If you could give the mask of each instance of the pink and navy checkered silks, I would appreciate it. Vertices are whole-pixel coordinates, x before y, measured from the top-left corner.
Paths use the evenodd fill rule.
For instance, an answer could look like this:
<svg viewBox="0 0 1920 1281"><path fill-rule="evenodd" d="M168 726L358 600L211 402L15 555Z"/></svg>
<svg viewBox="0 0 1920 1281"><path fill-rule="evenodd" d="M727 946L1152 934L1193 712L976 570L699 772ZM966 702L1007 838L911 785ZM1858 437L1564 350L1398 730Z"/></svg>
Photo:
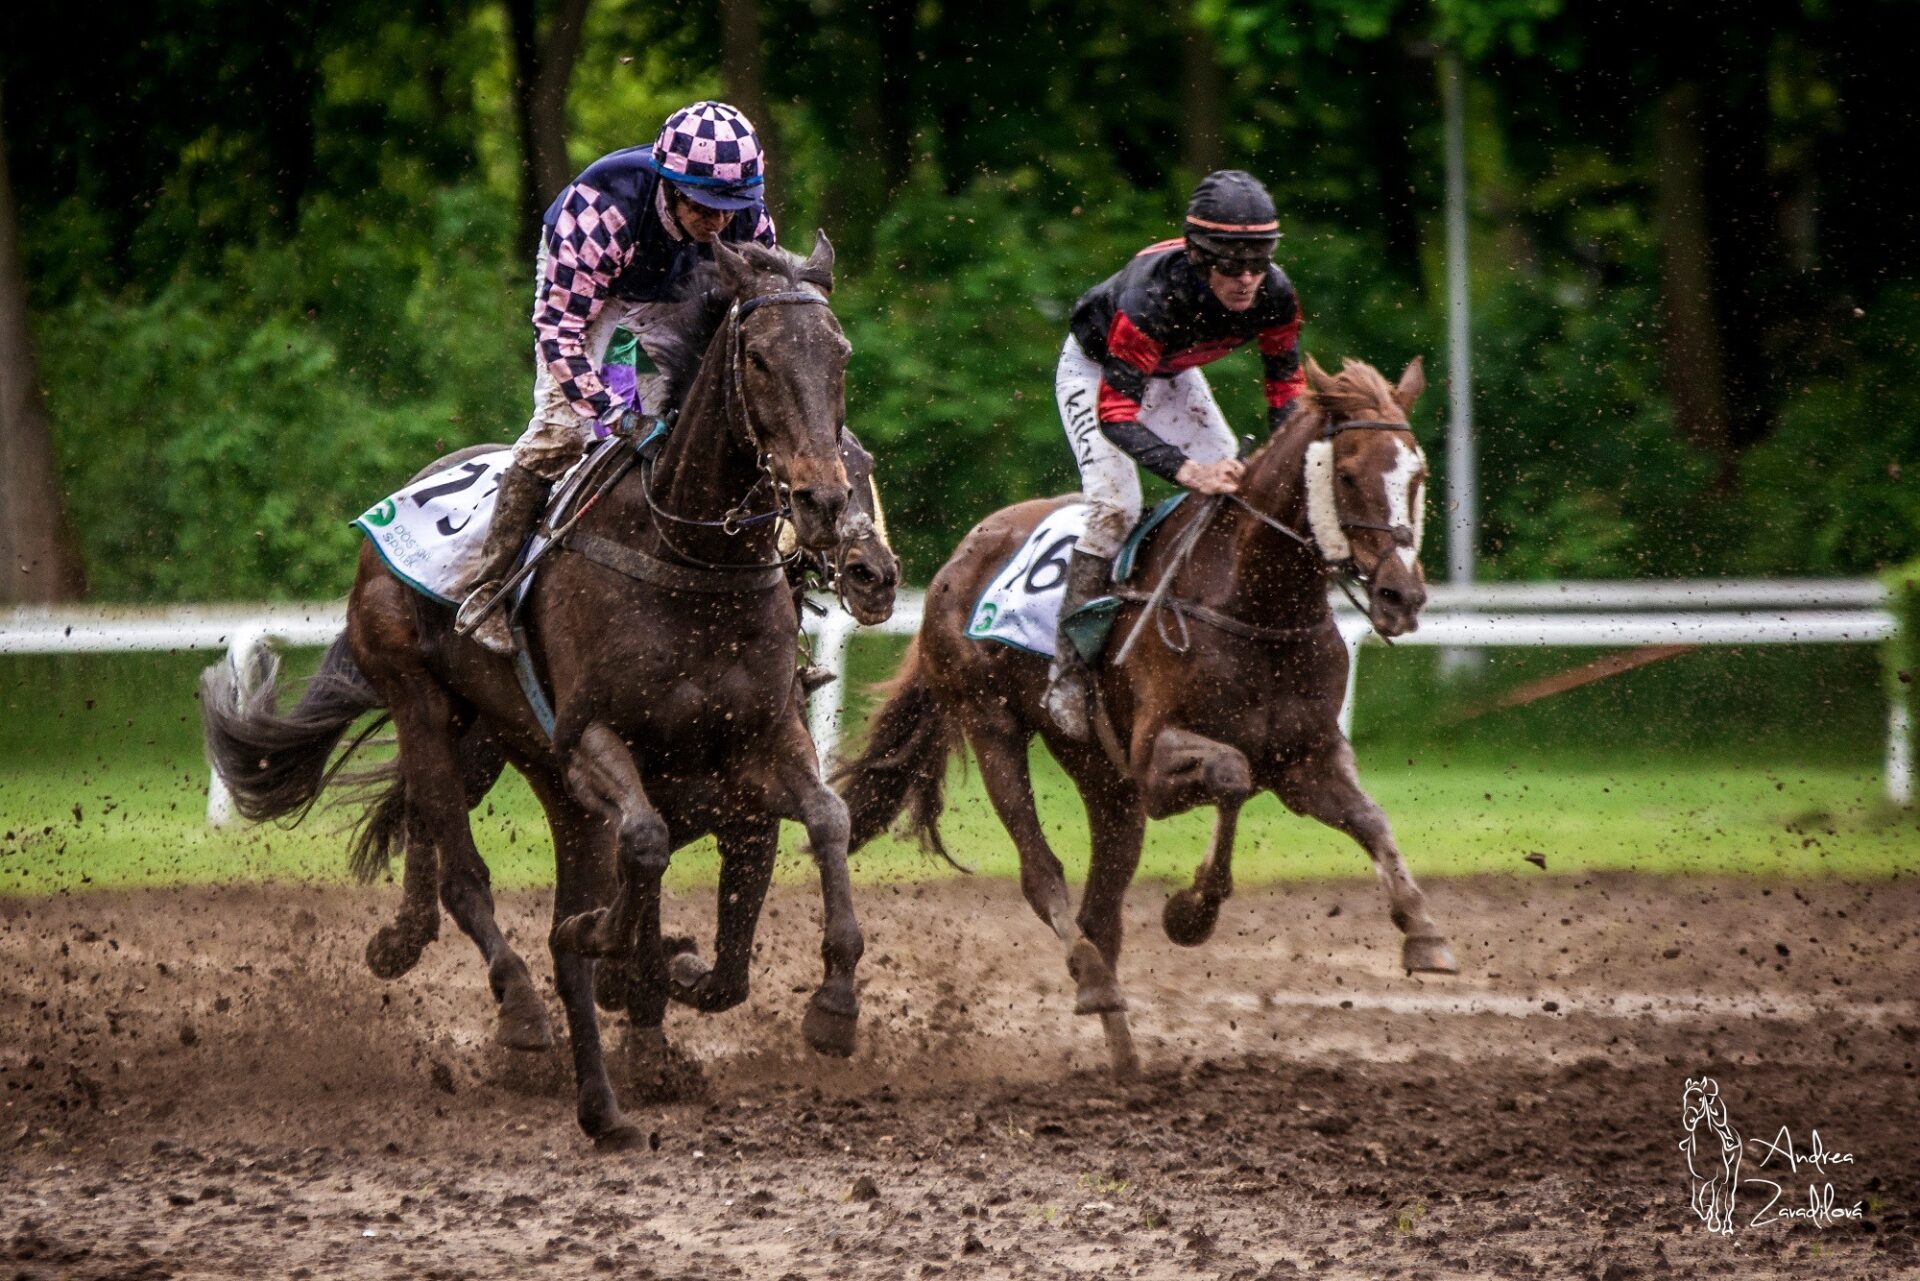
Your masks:
<svg viewBox="0 0 1920 1281"><path fill-rule="evenodd" d="M725 103L703 101L677 111L666 122L654 146L653 159L662 172L685 178L700 186L747 188L760 183L764 176L763 154L756 133L745 115Z"/></svg>
<svg viewBox="0 0 1920 1281"><path fill-rule="evenodd" d="M577 414L590 421L603 421L616 412L616 401L598 377L584 344L585 330L608 296L613 279L629 264L635 243L624 214L602 193L577 181L565 191L548 237L547 269L533 316L540 356Z"/></svg>

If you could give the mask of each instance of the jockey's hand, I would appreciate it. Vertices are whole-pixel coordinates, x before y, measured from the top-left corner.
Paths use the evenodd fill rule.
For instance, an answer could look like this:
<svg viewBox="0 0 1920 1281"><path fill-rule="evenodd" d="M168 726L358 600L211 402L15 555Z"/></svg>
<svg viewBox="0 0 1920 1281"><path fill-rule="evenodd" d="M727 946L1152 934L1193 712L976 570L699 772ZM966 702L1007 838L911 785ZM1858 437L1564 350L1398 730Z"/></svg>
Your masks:
<svg viewBox="0 0 1920 1281"><path fill-rule="evenodd" d="M1174 478L1177 483L1190 490L1205 495L1236 493L1244 473L1244 465L1239 459L1227 459L1210 463L1202 463L1189 459L1180 468Z"/></svg>

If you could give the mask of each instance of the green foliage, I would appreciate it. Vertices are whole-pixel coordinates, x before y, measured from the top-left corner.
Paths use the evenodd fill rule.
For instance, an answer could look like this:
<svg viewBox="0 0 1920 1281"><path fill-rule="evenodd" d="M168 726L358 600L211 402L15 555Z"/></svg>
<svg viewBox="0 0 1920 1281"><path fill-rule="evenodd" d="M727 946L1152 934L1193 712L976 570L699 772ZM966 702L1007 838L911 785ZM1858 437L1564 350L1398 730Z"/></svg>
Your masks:
<svg viewBox="0 0 1920 1281"><path fill-rule="evenodd" d="M1784 409L1780 431L1745 457L1741 474L1742 488L1750 500L1742 567L1755 572L1862 573L1913 555L1920 547L1920 386L1912 377L1920 328L1920 288L1908 285L1887 291L1852 334L1855 362L1802 388Z"/></svg>
<svg viewBox="0 0 1920 1281"><path fill-rule="evenodd" d="M147 300L88 291L42 318L41 350L69 493L96 594L103 599L307 599L341 595L350 583L359 536L346 523L441 451L517 433L527 358L513 313L500 300L517 296L488 246L497 242L499 208L481 193L455 187L437 196L411 238L337 235L346 217L329 201L310 206L296 253L272 243L227 252L219 278L176 280Z"/></svg>

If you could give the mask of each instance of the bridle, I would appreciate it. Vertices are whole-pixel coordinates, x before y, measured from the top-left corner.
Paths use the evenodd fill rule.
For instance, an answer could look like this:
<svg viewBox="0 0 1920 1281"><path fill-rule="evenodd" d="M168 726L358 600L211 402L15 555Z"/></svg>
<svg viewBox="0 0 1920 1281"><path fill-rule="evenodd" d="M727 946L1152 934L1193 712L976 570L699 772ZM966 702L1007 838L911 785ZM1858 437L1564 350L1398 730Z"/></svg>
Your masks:
<svg viewBox="0 0 1920 1281"><path fill-rule="evenodd" d="M1353 602L1350 584L1372 588L1372 575L1360 569L1350 550L1346 557L1335 559L1310 534L1304 535L1256 508L1236 494L1228 496L1230 500L1254 518L1306 548L1316 551L1327 564L1339 574L1342 588ZM1328 441L1349 430L1380 430L1412 434L1408 423L1374 419L1351 419L1326 425L1320 433L1319 440ZM1389 533L1396 548L1412 548L1415 544L1415 534L1410 526L1346 519L1338 516L1336 490L1336 518L1341 529L1367 529Z"/></svg>
<svg viewBox="0 0 1920 1281"><path fill-rule="evenodd" d="M651 513L661 522L695 528L719 529L729 536L738 536L749 528L792 515L784 487L773 471L771 453L764 448L750 409L745 385L745 321L755 310L768 305L828 305L828 298L811 290L795 289L766 293L733 303L726 316L727 377L723 387L724 415L730 427L737 422L755 453L758 475L751 486L720 520L689 518L664 509L653 493L653 459L647 458L642 469L642 492ZM721 571L759 571L784 563L778 555L771 561L715 562L697 556L676 545L666 534L666 524L655 524L663 545L678 558L698 568ZM749 507L763 486L772 483L774 504L765 511L750 514Z"/></svg>
<svg viewBox="0 0 1920 1281"><path fill-rule="evenodd" d="M1150 615L1163 606L1182 622L1183 640L1177 644L1167 633L1164 616L1159 623L1163 643L1177 653L1185 653L1184 618L1190 616L1230 634L1261 641L1291 640L1315 628L1275 628L1246 623L1210 608L1164 595L1164 588L1177 573L1211 515L1211 510L1199 515L1162 576L1163 587L1150 596L1124 591L1113 593L1122 600L1146 605ZM1371 590L1374 576L1360 568L1351 551L1345 557L1334 559L1311 533L1303 534L1254 506L1236 493L1225 498L1256 520L1317 555L1338 576L1336 580L1351 604L1364 616L1371 618L1369 609L1354 593L1355 585ZM1410 424L1378 419L1352 419L1324 425L1318 439L1328 441L1349 430L1381 430L1412 434ZM1391 525L1339 518L1336 491L1334 512L1340 529L1375 529L1391 534L1396 547L1414 547L1414 532L1408 525ZM1119 653L1122 659L1131 647L1132 635ZM1382 640L1391 645L1391 639L1382 634Z"/></svg>

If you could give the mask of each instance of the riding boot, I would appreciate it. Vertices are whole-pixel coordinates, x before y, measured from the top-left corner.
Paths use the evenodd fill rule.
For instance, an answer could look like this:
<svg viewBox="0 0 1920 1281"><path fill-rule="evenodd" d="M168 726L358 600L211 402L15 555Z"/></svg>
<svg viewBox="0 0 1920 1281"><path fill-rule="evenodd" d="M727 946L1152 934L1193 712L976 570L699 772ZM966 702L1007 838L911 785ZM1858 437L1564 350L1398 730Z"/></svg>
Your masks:
<svg viewBox="0 0 1920 1281"><path fill-rule="evenodd" d="M1061 731L1079 742L1090 738L1091 670L1068 634L1067 621L1075 610L1104 592L1113 560L1075 549L1071 554L1056 636L1056 654L1045 699L1045 708Z"/></svg>
<svg viewBox="0 0 1920 1281"><path fill-rule="evenodd" d="M552 483L517 464L510 464L501 475L496 504L482 550L478 584L467 596L456 619L456 631L466 634L490 651L505 656L513 654L514 644L508 622L510 608L507 602L481 616L480 609L495 596L512 571L543 510Z"/></svg>

